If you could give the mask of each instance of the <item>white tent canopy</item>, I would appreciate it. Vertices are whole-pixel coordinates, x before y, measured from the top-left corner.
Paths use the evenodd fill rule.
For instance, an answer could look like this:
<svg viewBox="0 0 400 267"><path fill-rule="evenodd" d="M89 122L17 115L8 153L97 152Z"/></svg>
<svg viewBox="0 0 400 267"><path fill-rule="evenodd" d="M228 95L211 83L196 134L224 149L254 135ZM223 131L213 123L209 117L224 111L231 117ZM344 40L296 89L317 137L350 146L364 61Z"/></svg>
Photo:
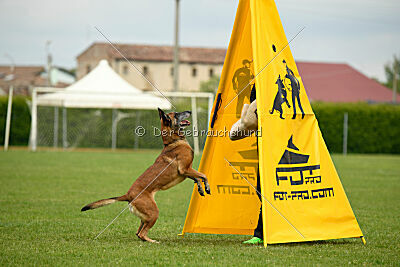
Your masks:
<svg viewBox="0 0 400 267"><path fill-rule="evenodd" d="M37 96L37 92L44 91L39 88L34 88L32 95L32 104L31 137L31 149L35 152L37 144L37 106L54 106L54 147L58 147L58 107L63 107L62 118L62 143L64 148L68 148L67 135L67 108L85 108L108 109L113 109L112 128L112 149L116 148L117 140L117 123L122 119L132 116L132 114L125 114L116 110L121 109L152 110L159 108L166 109L171 109L171 103L166 99L151 93L146 93L132 86L122 78L111 68L106 60L101 60L97 66L91 72L81 79L63 90L55 91ZM52 90L48 89L47 92Z"/></svg>
<svg viewBox="0 0 400 267"><path fill-rule="evenodd" d="M164 109L170 109L171 105L169 101L161 97L149 93L145 93L134 87L122 78L111 68L106 60L101 60L97 66L91 72L81 79L64 90L60 92L44 94L37 97L37 105L48 106L57 106L71 108L98 108L133 109L157 109L158 107Z"/></svg>

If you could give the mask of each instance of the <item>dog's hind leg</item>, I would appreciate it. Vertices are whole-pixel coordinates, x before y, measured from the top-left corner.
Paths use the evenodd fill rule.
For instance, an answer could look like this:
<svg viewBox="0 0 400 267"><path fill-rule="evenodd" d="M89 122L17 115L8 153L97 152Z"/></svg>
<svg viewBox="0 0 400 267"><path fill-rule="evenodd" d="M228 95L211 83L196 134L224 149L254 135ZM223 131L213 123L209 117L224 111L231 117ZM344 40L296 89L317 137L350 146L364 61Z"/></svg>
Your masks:
<svg viewBox="0 0 400 267"><path fill-rule="evenodd" d="M151 239L147 236L148 231L153 227L156 222L158 217L154 217L149 221L144 223L144 225L142 229L138 235L138 236L141 240L153 243L159 243L158 241Z"/></svg>
<svg viewBox="0 0 400 267"><path fill-rule="evenodd" d="M283 111L281 107L280 109L278 109L279 114L280 112L280 117L281 119L285 119L283 116Z"/></svg>
<svg viewBox="0 0 400 267"><path fill-rule="evenodd" d="M144 225L144 223L142 219L139 227L136 233L136 236L138 236L138 235L142 229Z"/></svg>
<svg viewBox="0 0 400 267"><path fill-rule="evenodd" d="M159 243L155 240L153 240L148 237L147 234L151 227L153 227L156 222L158 218L159 212L158 208L153 198L154 197L149 196L134 203L136 209L140 212L141 216L140 216L142 221L141 226L143 226L139 230L137 234L137 235L141 240L150 242L155 243Z"/></svg>

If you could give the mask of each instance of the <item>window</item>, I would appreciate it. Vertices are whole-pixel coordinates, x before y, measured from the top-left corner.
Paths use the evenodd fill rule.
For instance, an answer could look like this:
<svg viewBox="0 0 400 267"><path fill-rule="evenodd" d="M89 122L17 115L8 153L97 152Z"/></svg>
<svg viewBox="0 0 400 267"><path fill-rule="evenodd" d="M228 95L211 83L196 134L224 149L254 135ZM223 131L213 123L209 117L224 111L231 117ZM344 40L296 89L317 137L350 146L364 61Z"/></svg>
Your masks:
<svg viewBox="0 0 400 267"><path fill-rule="evenodd" d="M123 74L126 75L127 75L129 71L128 66L124 65L123 68Z"/></svg>
<svg viewBox="0 0 400 267"><path fill-rule="evenodd" d="M86 67L86 73L89 73L91 71L91 67L92 66L88 65Z"/></svg>
<svg viewBox="0 0 400 267"><path fill-rule="evenodd" d="M192 76L195 77L197 76L197 69L196 68L192 68Z"/></svg>
<svg viewBox="0 0 400 267"><path fill-rule="evenodd" d="M214 75L214 71L211 67L209 70L209 77L213 77Z"/></svg>
<svg viewBox="0 0 400 267"><path fill-rule="evenodd" d="M170 70L170 75L173 76L174 76L174 69L172 66Z"/></svg>
<svg viewBox="0 0 400 267"><path fill-rule="evenodd" d="M143 66L143 75L147 75L148 73L148 67L147 66Z"/></svg>

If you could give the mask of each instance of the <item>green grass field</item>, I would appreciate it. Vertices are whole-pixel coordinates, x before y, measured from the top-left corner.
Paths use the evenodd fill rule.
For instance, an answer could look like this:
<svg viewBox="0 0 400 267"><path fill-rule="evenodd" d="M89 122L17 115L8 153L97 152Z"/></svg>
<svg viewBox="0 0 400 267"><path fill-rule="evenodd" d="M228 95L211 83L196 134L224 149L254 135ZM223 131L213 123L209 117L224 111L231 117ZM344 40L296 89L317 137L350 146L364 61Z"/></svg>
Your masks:
<svg viewBox="0 0 400 267"><path fill-rule="evenodd" d="M13 151L0 154L0 266L11 265L161 265L264 265L268 264L283 265L342 265L347 264L380 265L400 265L400 157L387 155L351 155L344 157L336 154L333 158L357 218L367 240L367 246L363 245L360 239L352 239L273 245L266 247L241 245L246 236L188 234L183 239L177 236L182 229L191 194L193 183L188 180L167 191L159 192L156 197L160 212L159 220L149 234L151 238L161 241L161 244L143 243L135 235L140 220L127 211L97 240L93 241L94 236L102 229L125 207L126 203L119 203L90 212L81 213L80 208L89 202L105 197L111 197L124 193L132 183L154 160L159 152L145 151L132 153L90 152L42 152Z"/></svg>

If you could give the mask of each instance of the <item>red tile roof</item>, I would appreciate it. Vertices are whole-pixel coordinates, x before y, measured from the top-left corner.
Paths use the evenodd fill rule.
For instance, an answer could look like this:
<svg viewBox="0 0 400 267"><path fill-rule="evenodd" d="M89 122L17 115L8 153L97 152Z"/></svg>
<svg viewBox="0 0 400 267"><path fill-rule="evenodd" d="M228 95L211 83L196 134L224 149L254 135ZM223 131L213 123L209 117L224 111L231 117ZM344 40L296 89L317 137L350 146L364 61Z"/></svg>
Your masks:
<svg viewBox="0 0 400 267"><path fill-rule="evenodd" d="M32 85L36 85L40 84L40 77L40 73L44 71L44 68L40 66L15 66L13 79L10 81L6 80L11 73L10 66L0 66L0 86L4 91L8 92L9 85L11 84L14 86L15 94L18 95L29 95L29 87Z"/></svg>
<svg viewBox="0 0 400 267"><path fill-rule="evenodd" d="M173 46L167 46L143 45L129 44L114 44L126 58L141 61L152 61L171 62L173 59ZM180 62L191 63L218 64L223 64L226 52L226 49L216 48L180 47ZM93 43L90 47L80 54L77 58L79 60L89 54L94 55L89 50L97 51L95 56L103 55L103 58L115 58L122 59L122 57L112 46L107 43Z"/></svg>
<svg viewBox="0 0 400 267"><path fill-rule="evenodd" d="M392 99L392 91L374 80L369 78L357 70L346 64L325 63L303 62L297 62L297 66L308 96L311 101L340 102L365 102L369 101L376 102L390 102ZM397 102L400 102L400 97L398 94L397 98Z"/></svg>
<svg viewBox="0 0 400 267"><path fill-rule="evenodd" d="M15 94L18 95L31 95L29 90L31 86L47 86L48 82L47 79L42 77L41 73L45 71L45 68L41 66L15 66L14 71L14 78L10 81L7 80L7 76L11 74L11 69L9 65L0 65L0 86L3 90L8 92L8 89L11 84L14 86ZM68 85L60 82L52 87L65 87Z"/></svg>
<svg viewBox="0 0 400 267"><path fill-rule="evenodd" d="M45 69L41 66L16 66L14 70L14 80L18 80L18 84L27 86L33 84L34 82L40 74ZM11 74L11 69L9 65L7 66L4 65L0 66L0 82L5 82L4 80L5 76Z"/></svg>

